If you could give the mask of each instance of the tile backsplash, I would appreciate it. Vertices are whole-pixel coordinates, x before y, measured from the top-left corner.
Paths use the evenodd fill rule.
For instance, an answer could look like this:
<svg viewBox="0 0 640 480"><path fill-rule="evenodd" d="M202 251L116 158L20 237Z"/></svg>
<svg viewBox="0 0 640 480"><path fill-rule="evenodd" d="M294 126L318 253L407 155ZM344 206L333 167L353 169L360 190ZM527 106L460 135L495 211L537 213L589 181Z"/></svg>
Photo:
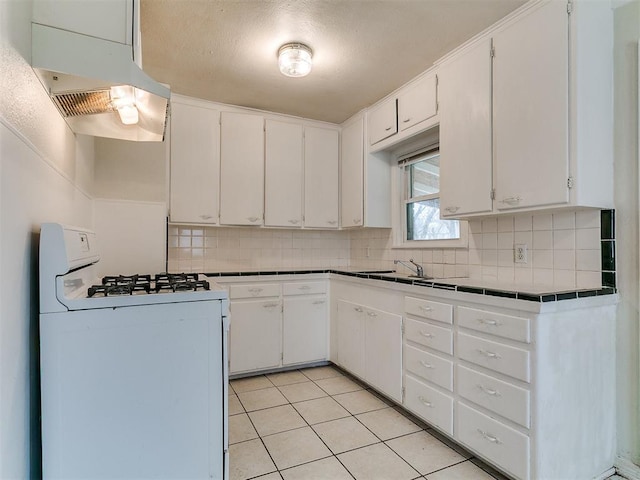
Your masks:
<svg viewBox="0 0 640 480"><path fill-rule="evenodd" d="M520 285L535 284L552 286L556 288L596 288L602 285L615 286L615 250L613 210L582 210L571 212L503 216L468 222L470 247L459 249L394 249L391 229L368 229L340 231L282 230L247 228L193 228L170 225L168 231L168 271L206 272L258 270L353 267L372 269L403 271L404 267L393 264L394 259L405 260L413 259L424 266L425 274L438 278L449 277L468 277L495 282ZM515 263L514 247L517 243L527 245L527 263Z"/></svg>

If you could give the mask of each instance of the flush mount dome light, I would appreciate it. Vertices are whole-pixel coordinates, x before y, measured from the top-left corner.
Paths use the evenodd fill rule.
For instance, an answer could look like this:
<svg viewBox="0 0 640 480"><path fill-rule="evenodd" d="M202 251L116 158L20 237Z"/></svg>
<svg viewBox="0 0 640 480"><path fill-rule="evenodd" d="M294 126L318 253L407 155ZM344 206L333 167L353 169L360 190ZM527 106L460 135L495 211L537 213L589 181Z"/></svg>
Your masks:
<svg viewBox="0 0 640 480"><path fill-rule="evenodd" d="M306 45L299 43L289 43L280 47L278 54L278 62L280 71L283 75L291 77L301 77L305 76L311 71L312 65L312 50Z"/></svg>

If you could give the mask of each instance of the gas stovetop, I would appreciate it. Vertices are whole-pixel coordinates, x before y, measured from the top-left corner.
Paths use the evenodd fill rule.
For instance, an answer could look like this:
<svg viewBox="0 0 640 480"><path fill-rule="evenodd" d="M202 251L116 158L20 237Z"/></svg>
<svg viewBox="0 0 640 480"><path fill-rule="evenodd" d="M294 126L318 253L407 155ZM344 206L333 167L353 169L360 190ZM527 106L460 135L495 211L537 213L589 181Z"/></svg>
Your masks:
<svg viewBox="0 0 640 480"><path fill-rule="evenodd" d="M184 273L178 274L162 273L153 275L145 274L107 276L103 277L100 284L89 287L87 294L88 297L98 296L99 297L157 293L166 292L166 293L205 290L210 290L210 283L206 280L200 280L198 273Z"/></svg>

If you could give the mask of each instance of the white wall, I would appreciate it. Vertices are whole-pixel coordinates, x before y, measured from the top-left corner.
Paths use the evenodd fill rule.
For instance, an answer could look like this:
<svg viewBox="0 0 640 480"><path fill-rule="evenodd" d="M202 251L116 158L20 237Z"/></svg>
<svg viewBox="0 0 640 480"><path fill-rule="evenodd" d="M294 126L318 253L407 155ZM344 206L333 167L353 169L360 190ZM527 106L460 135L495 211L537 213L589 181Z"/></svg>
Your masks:
<svg viewBox="0 0 640 480"><path fill-rule="evenodd" d="M625 460L640 465L640 354L639 350L640 338L638 309L640 304L639 291L639 249L638 142L638 42L640 38L640 0L634 0L616 8L614 15L615 42L614 47L614 146L616 233L618 254L617 267L620 301L617 317L617 382L618 454ZM640 473L639 467L635 474Z"/></svg>
<svg viewBox="0 0 640 480"><path fill-rule="evenodd" d="M0 292L0 479L38 478L40 474L40 432L39 417L37 252L39 225L45 221L57 221L84 226L92 226L91 190L93 173L93 139L86 137L76 138L69 130L29 66L31 0L0 0L0 143L0 276L3 288Z"/></svg>

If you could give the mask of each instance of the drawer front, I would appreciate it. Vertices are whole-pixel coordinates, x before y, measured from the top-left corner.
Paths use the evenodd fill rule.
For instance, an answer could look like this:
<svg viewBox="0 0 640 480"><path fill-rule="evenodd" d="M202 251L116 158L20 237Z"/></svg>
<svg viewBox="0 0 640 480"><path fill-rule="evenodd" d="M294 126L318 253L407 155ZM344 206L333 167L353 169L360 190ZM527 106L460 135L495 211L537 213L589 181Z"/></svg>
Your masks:
<svg viewBox="0 0 640 480"><path fill-rule="evenodd" d="M405 311L407 314L451 324L453 323L453 309L452 305L445 304L416 298L407 296L405 299Z"/></svg>
<svg viewBox="0 0 640 480"><path fill-rule="evenodd" d="M405 369L413 374L453 392L453 363L450 361L420 350L414 347L405 344L404 348L405 360Z"/></svg>
<svg viewBox="0 0 640 480"><path fill-rule="evenodd" d="M453 334L450 329L436 326L419 321L407 318L405 321L405 340L417 343L434 349L447 354L453 355Z"/></svg>
<svg viewBox="0 0 640 480"><path fill-rule="evenodd" d="M464 307L458 307L458 324L463 327L518 341L530 343L530 320L527 318L516 317L487 311Z"/></svg>
<svg viewBox="0 0 640 480"><path fill-rule="evenodd" d="M276 297L280 295L280 284L244 284L240 285L230 285L229 295L231 299L246 298Z"/></svg>
<svg viewBox="0 0 640 480"><path fill-rule="evenodd" d="M457 439L463 444L474 450L519 479L525 480L529 479L529 437L463 404L458 403L456 425Z"/></svg>
<svg viewBox="0 0 640 480"><path fill-rule="evenodd" d="M528 382L530 381L530 353L525 350L490 341L462 333L458 333L457 339L458 355L460 358L484 367L510 376Z"/></svg>
<svg viewBox="0 0 640 480"><path fill-rule="evenodd" d="M411 411L427 422L437 427L449 435L453 435L453 398L440 392L409 376L405 375L405 393L404 406Z"/></svg>
<svg viewBox="0 0 640 480"><path fill-rule="evenodd" d="M326 293L326 282L315 281L317 282L299 282L283 283L283 295L295 295L318 294Z"/></svg>
<svg viewBox="0 0 640 480"><path fill-rule="evenodd" d="M459 365L458 364L456 374L459 395L527 428L530 428L530 392L527 390Z"/></svg>

